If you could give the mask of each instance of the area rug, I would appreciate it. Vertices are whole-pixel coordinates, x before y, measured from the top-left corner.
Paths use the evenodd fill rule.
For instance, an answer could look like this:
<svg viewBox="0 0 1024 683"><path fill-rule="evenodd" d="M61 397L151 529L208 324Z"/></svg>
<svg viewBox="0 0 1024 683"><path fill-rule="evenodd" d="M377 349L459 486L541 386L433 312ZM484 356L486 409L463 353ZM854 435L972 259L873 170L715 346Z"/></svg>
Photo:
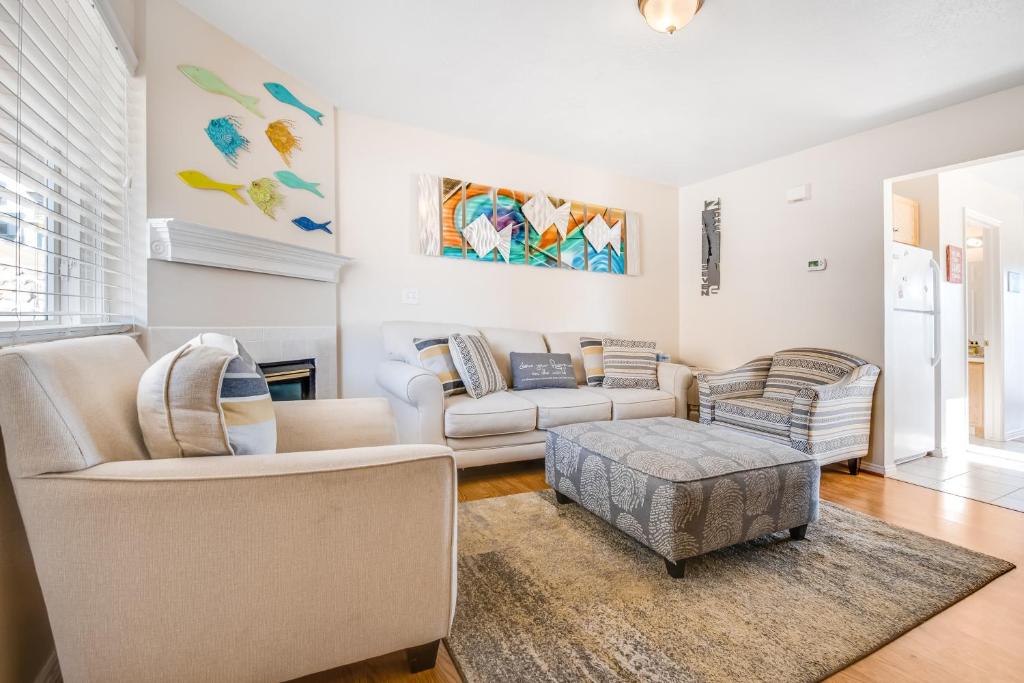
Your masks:
<svg viewBox="0 0 1024 683"><path fill-rule="evenodd" d="M460 505L458 601L448 648L467 683L510 681L816 681L844 668L1014 568L1011 563L894 526L834 504L822 503L820 520L810 526L805 541L793 541L783 532L687 561L686 578L670 579L661 558L576 504L556 506L551 490L470 502Z"/></svg>

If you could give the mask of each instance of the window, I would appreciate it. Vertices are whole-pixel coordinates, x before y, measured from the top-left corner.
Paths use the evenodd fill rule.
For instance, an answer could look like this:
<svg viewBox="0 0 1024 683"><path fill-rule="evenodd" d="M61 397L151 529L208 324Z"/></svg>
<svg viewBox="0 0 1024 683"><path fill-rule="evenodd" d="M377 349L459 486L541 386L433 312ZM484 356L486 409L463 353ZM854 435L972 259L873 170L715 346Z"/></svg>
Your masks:
<svg viewBox="0 0 1024 683"><path fill-rule="evenodd" d="M128 225L126 218L126 69L100 16L89 0L0 0L0 342L129 330L131 321Z"/></svg>

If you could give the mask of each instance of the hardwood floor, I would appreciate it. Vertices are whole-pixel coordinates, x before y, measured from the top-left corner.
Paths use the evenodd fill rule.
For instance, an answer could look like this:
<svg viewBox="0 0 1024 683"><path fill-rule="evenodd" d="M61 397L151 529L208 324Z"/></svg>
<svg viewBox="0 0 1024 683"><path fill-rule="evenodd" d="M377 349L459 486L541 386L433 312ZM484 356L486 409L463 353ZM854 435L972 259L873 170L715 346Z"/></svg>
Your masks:
<svg viewBox="0 0 1024 683"><path fill-rule="evenodd" d="M1024 679L1024 513L1015 511L868 474L851 476L844 471L824 471L822 479L822 498L915 531L1011 561L1019 567L830 679L843 682L878 681L1018 681ZM410 676L402 652L300 679L304 683L331 683L355 681L390 681L457 682L461 680L446 650L442 645L436 669ZM459 500L464 501L545 489L543 464L536 462L460 471ZM884 573L877 580L885 581Z"/></svg>

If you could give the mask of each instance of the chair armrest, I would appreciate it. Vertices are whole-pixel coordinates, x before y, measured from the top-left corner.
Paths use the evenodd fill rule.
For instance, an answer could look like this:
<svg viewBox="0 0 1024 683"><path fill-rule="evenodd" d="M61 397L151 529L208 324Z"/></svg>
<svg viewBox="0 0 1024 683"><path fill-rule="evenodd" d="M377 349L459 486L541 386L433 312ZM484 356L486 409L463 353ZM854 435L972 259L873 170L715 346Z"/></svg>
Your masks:
<svg viewBox="0 0 1024 683"><path fill-rule="evenodd" d="M223 456L105 463L79 472L18 479L16 486L66 680L287 680L446 637L451 623L455 593L456 468L451 450L437 446L390 446L386 447L261 456Z"/></svg>
<svg viewBox="0 0 1024 683"><path fill-rule="evenodd" d="M714 401L718 399L759 397L763 395L773 356L762 356L732 370L713 372L703 371L697 373L698 388L700 403L700 423L711 424L714 420Z"/></svg>
<svg viewBox="0 0 1024 683"><path fill-rule="evenodd" d="M675 416L685 419L687 411L687 395L694 376L687 365L664 362L657 364L657 374L659 389L672 394L675 398L676 411Z"/></svg>
<svg viewBox="0 0 1024 683"><path fill-rule="evenodd" d="M790 434L792 447L815 457L822 464L843 460L863 457L868 453L874 389L880 372L877 366L866 364L855 368L846 378L831 384L801 388L796 394L792 409Z"/></svg>
<svg viewBox="0 0 1024 683"><path fill-rule="evenodd" d="M382 362L377 368L376 377L378 383L392 399L392 404L397 421L401 441L405 443L423 443L446 444L443 425L444 415L444 395L440 379L433 372L399 361Z"/></svg>
<svg viewBox="0 0 1024 683"><path fill-rule="evenodd" d="M387 400L382 398L366 398L362 399L329 399L309 401L281 401L273 403L277 426L278 453L355 448L359 447L393 445L398 443L397 428L392 410Z"/></svg>

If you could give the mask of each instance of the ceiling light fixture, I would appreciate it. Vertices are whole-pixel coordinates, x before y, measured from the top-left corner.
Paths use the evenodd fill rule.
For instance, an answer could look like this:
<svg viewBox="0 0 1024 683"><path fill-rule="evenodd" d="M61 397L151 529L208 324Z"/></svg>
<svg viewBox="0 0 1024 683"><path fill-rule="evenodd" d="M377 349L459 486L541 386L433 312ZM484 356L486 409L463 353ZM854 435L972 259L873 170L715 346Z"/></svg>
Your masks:
<svg viewBox="0 0 1024 683"><path fill-rule="evenodd" d="M983 245L983 239L976 237L970 237L966 239L966 246L973 248L982 247Z"/></svg>
<svg viewBox="0 0 1024 683"><path fill-rule="evenodd" d="M671 34L687 25L701 9L704 0L638 0L638 9L650 27L659 32Z"/></svg>

